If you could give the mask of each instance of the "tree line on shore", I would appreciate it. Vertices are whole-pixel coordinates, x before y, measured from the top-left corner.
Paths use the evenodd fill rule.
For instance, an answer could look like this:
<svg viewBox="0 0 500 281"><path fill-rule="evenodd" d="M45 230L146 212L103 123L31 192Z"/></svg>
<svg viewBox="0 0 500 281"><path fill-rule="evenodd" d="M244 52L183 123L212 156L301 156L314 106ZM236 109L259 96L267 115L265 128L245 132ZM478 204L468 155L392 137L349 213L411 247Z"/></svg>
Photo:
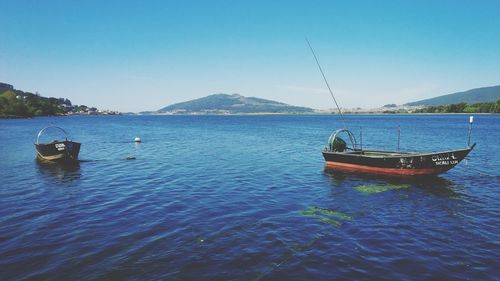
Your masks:
<svg viewBox="0 0 500 281"><path fill-rule="evenodd" d="M413 113L500 113L500 98L495 102L488 102L469 104L464 102L460 103L446 105L434 106L430 106L413 111Z"/></svg>
<svg viewBox="0 0 500 281"><path fill-rule="evenodd" d="M40 95L13 89L11 85L0 83L0 118L22 118L38 116L53 116L73 114L98 114L97 108L91 108L84 105L73 105L69 99L62 98L44 97ZM410 111L403 110L395 111L388 110L383 113L500 113L500 98L495 102L488 102L469 104L464 102L454 104L435 106L430 106ZM117 114L114 112L107 112L104 114Z"/></svg>
<svg viewBox="0 0 500 281"><path fill-rule="evenodd" d="M6 118L44 116L50 116L63 115L65 112L63 104L71 105L71 102L67 99L48 98L29 93L25 93L22 95L17 94L12 90L8 90L0 95L0 116Z"/></svg>
<svg viewBox="0 0 500 281"><path fill-rule="evenodd" d="M88 107L84 105L73 105L69 99L65 98L44 97L39 95L38 93L35 94L14 89L12 85L0 83L0 118L25 118L39 116L56 116L78 114L82 114L93 115L97 114L102 115L113 115L120 114L119 112L106 110L101 111L94 107Z"/></svg>

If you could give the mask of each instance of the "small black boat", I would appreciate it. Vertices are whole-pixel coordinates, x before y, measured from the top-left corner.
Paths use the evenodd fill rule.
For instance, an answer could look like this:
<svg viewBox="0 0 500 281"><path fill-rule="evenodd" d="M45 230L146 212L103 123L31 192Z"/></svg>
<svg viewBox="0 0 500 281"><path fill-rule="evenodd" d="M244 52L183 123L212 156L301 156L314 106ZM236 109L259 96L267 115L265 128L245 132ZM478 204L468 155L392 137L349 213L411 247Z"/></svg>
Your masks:
<svg viewBox="0 0 500 281"><path fill-rule="evenodd" d="M332 168L336 170L396 176L415 176L436 175L452 168L465 158L474 147L476 143L464 149L436 152L421 153L419 152L401 152L370 150L364 150L357 147L356 140L352 132L346 129L341 129L336 131L330 136L327 147L322 152L328 168ZM346 133L352 145L352 148L348 148L345 141L338 136L341 133Z"/></svg>
<svg viewBox="0 0 500 281"><path fill-rule="evenodd" d="M81 143L75 142L68 139L68 135L65 130L59 127L55 126L49 126L42 129L38 134L35 146L37 153L37 157L41 160L63 162L73 162L78 160L78 156L80 149ZM40 138L46 130L52 128L57 129L64 133L65 141L55 140L49 143L40 143Z"/></svg>

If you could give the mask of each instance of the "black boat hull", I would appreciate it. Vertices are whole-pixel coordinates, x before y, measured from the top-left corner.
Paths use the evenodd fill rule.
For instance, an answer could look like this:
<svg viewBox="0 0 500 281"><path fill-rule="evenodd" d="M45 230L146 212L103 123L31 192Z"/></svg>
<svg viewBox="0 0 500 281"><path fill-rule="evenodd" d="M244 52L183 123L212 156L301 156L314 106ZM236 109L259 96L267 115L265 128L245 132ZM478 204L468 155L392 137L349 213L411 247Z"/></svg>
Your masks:
<svg viewBox="0 0 500 281"><path fill-rule="evenodd" d="M432 153L407 153L395 152L359 150L348 152L335 152L324 150L323 155L325 159L327 167L338 170L398 176L413 176L436 175L447 171L455 166L466 157L469 152L474 148L475 144L465 149Z"/></svg>
<svg viewBox="0 0 500 281"><path fill-rule="evenodd" d="M80 150L81 143L70 141L57 141L59 142L54 142L47 144L35 144L36 149L37 153L37 157L41 160L50 161L55 161L68 162L77 161Z"/></svg>

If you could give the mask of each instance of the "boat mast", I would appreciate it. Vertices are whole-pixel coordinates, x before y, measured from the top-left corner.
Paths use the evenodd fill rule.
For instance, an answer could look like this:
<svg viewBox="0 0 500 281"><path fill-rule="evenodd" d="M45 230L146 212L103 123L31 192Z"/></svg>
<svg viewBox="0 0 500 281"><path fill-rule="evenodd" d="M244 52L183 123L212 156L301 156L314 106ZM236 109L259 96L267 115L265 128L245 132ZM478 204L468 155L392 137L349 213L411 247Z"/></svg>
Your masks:
<svg viewBox="0 0 500 281"><path fill-rule="evenodd" d="M346 123L344 117L340 108L334 96L330 86L323 71L321 66L313 49L308 39L306 37L305 39L314 57L320 72L321 72L322 75L328 89L334 101L337 108L343 124L344 125L344 129L347 129Z"/></svg>
<svg viewBox="0 0 500 281"><path fill-rule="evenodd" d="M398 137L397 148L398 153L400 150L400 135L401 131L400 129L400 125L398 125L397 128Z"/></svg>
<svg viewBox="0 0 500 281"><path fill-rule="evenodd" d="M468 139L468 147L470 147L471 134L473 122L473 116L470 116L469 119L469 124Z"/></svg>

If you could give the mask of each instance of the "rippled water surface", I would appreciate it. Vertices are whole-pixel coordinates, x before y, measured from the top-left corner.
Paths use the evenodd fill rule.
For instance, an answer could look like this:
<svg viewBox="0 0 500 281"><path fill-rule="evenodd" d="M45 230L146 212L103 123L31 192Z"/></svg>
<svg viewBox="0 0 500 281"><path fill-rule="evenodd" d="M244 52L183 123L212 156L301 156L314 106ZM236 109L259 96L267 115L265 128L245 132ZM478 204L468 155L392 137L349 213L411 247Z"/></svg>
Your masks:
<svg viewBox="0 0 500 281"><path fill-rule="evenodd" d="M0 280L36 279L73 280L114 279L169 279L293 280L372 279L403 280L449 279L490 280L500 277L500 116L477 115L471 139L478 144L466 160L450 171L436 178L423 180L398 180L339 173L325 169L321 151L332 130L341 126L336 116L163 116L71 117L0 120ZM431 151L464 148L467 142L468 115L443 116L385 116L348 116L348 124L357 136L362 126L364 147L393 150L397 148L397 125L401 127L401 148L406 150ZM67 129L74 140L82 142L79 165L72 167L39 164L35 159L34 141L38 130L47 125L58 125ZM137 135L144 141L139 144L132 143ZM125 160L132 155L136 160Z"/></svg>

